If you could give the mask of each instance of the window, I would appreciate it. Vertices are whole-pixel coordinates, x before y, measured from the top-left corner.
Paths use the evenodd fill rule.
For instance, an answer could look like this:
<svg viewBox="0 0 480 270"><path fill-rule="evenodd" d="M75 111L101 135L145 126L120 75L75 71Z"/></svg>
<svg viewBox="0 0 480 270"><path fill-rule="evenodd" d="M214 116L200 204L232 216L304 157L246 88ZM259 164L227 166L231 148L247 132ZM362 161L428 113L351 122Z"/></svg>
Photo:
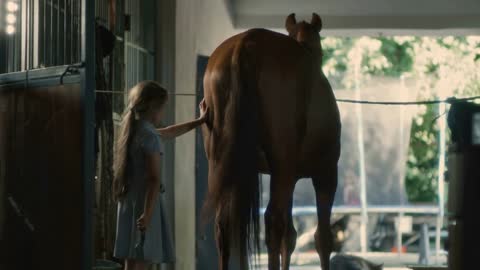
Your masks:
<svg viewBox="0 0 480 270"><path fill-rule="evenodd" d="M7 73L77 63L80 61L80 47L81 27L80 23L81 11L81 0L7 0L0 8L0 73Z"/></svg>

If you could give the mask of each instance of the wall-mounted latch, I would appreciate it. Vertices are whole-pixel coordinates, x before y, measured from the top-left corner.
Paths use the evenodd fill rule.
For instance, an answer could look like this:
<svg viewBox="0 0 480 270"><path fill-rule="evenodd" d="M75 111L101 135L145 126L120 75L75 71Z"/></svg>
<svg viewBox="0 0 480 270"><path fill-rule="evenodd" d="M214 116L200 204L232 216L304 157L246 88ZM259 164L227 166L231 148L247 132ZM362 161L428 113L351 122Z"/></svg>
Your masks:
<svg viewBox="0 0 480 270"><path fill-rule="evenodd" d="M74 64L67 66L67 67L60 77L60 83L62 86L63 82L64 76L68 74L80 74L79 69L85 66L83 61L79 63Z"/></svg>

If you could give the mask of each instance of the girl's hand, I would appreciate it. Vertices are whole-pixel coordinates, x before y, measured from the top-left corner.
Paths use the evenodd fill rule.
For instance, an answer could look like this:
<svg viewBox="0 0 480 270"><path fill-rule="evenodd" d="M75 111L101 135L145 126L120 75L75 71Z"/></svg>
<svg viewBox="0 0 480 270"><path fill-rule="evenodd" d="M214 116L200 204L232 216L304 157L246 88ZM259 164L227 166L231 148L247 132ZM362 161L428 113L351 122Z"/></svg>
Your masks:
<svg viewBox="0 0 480 270"><path fill-rule="evenodd" d="M200 118L198 118L204 121L206 120L206 117L208 112L208 108L205 102L205 98L204 100L203 98L199 105L200 113Z"/></svg>
<svg viewBox="0 0 480 270"><path fill-rule="evenodd" d="M137 228L141 231L145 231L150 222L151 218L150 216L143 213L137 221Z"/></svg>

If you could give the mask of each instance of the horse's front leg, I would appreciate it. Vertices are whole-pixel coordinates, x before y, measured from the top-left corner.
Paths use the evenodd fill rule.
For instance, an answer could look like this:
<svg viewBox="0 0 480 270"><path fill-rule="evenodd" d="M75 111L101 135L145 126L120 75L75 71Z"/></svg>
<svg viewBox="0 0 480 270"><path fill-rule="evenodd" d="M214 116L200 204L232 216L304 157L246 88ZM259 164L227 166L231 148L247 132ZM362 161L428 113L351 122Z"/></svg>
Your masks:
<svg viewBox="0 0 480 270"><path fill-rule="evenodd" d="M312 178L313 184L315 189L316 197L317 209L318 225L315 234L315 245L321 261L321 270L329 270L330 258L333 248L333 240L330 223L331 212L337 185L337 163L333 163L328 165L324 165L321 172L316 176Z"/></svg>

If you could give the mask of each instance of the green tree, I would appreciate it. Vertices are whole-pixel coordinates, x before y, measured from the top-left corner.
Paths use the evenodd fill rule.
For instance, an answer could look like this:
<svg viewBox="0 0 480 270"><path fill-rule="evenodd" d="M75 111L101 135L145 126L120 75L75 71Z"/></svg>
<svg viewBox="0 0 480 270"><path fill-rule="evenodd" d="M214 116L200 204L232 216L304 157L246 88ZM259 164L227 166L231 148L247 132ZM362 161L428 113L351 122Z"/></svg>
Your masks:
<svg viewBox="0 0 480 270"><path fill-rule="evenodd" d="M438 127L434 120L438 114L438 110L436 105L422 105L421 112L416 116L412 122L411 131L410 142L407 161L407 169L405 183L406 190L409 201L414 202L435 202L437 198L437 182L438 176L439 136Z"/></svg>
<svg viewBox="0 0 480 270"><path fill-rule="evenodd" d="M327 76L342 88L353 89L353 67L352 63L360 58L361 62L360 81L364 82L369 80L373 76L380 76L399 77L403 75L410 75L417 79L419 91L417 99L421 100L457 96L480 95L480 36L454 37L403 37L370 37L348 38L329 37L321 39L324 52L323 69ZM437 105L421 106L413 120L408 155L406 181L405 183L408 197L411 202L434 202L436 198L437 179L438 175L439 131L437 123L433 119L439 114Z"/></svg>

